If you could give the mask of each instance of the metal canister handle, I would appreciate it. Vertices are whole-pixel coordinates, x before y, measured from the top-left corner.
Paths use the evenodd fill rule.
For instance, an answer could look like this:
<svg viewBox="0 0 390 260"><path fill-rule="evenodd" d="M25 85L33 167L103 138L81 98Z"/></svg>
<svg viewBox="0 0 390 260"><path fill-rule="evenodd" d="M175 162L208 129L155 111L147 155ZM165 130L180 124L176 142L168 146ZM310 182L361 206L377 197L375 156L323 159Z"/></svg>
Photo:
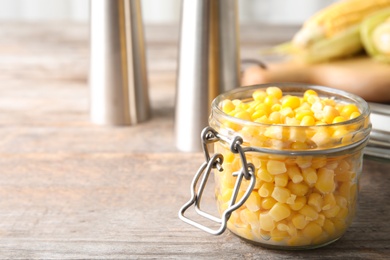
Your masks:
<svg viewBox="0 0 390 260"><path fill-rule="evenodd" d="M211 234L216 235L220 235L226 230L227 224L232 212L242 206L248 198L253 190L256 180L255 175L255 169L252 163L247 163L245 152L241 146L243 142L242 137L237 137L230 141L230 148L233 153L239 153L242 163L241 171L239 171L232 174L237 178L235 184L231 198L227 209L222 214L221 218L216 217L200 209L200 204L203 192L209 177L212 169L218 169L218 171L223 171L222 166L223 158L222 154L217 153L210 157L208 150L208 144L218 141L221 139L219 134L212 127L207 127L203 129L201 136L203 147L203 151L205 155L205 161L198 170L193 179L191 185L191 198L187 203L183 205L179 212L179 218L185 222ZM185 216L185 211L191 207L193 204L197 213L203 217L220 224L219 229L213 229L199 223ZM251 181L246 191L238 202L236 202L243 177L244 178ZM198 188L197 188L200 178L201 180Z"/></svg>

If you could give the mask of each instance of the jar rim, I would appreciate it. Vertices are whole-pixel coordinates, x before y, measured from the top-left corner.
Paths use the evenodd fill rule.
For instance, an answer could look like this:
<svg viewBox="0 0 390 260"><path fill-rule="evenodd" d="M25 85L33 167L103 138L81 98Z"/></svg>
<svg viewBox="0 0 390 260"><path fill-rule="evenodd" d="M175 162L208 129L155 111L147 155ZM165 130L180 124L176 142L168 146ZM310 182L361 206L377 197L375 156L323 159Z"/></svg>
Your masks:
<svg viewBox="0 0 390 260"><path fill-rule="evenodd" d="M262 126L276 126L306 128L310 126L295 125L277 124L270 124L251 121L242 119L229 115L222 111L219 105L223 100L228 99L235 95L245 92L254 91L260 89L265 89L272 86L280 87L284 94L286 89L296 88L305 89L312 89L321 93L335 94L353 101L354 104L358 104L360 109L361 109L361 113L358 117L341 122L329 124L319 125L314 126L317 127L342 126L357 122L361 120L370 115L370 108L367 102L361 97L346 91L341 90L319 85L315 85L303 83L288 83L285 82L281 83L272 83L260 84L248 86L241 87L231 90L221 94L215 98L212 102L212 111L217 113L221 116L227 117L230 120L234 122L247 125Z"/></svg>
<svg viewBox="0 0 390 260"><path fill-rule="evenodd" d="M219 95L213 100L211 108L211 114L209 120L210 125L215 124L220 125L223 120L227 120L230 122L244 126L263 127L281 127L284 129L314 130L312 129L320 130L335 127L358 125L365 126L360 128L351 135L356 137L349 145L345 144L340 144L335 147L324 147L319 146L315 148L310 148L309 151L322 150L345 149L368 140L371 129L371 124L369 120L370 110L368 103L362 98L354 94L341 90L319 85L299 83L291 83L285 82L283 83L271 83L240 87ZM261 89L266 90L267 87L279 87L282 91L284 95L297 95L303 96L305 90L311 89L317 92L319 97L328 98L340 103L351 104L357 105L361 113L358 117L337 123L310 126L279 124L271 124L256 122L238 118L227 114L222 109L220 104L227 99L239 99L242 101L253 101L252 94L255 90ZM222 134L226 134L228 136L236 134L234 130L226 127ZM356 135L358 132L363 134ZM288 149L286 151L293 151ZM267 147L271 149L275 148ZM266 147L258 147L262 148Z"/></svg>

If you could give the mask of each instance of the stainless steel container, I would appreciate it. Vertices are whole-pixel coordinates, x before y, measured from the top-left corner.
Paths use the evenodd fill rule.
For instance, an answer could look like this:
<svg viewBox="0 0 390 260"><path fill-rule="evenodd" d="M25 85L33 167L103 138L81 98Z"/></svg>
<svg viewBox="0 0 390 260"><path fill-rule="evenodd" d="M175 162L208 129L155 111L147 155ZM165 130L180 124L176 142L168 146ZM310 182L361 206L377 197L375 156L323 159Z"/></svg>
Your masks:
<svg viewBox="0 0 390 260"><path fill-rule="evenodd" d="M139 0L95 0L90 2L90 73L89 77L90 93L90 113L92 122L99 124L110 125L131 125L139 123L148 119L150 115L150 108L148 92L148 84L146 66L145 51L141 5Z"/></svg>
<svg viewBox="0 0 390 260"><path fill-rule="evenodd" d="M178 65L175 114L175 135L177 149L184 151L200 151L201 147L198 140L202 129L207 125L210 105L213 99L221 93L239 86L239 43L238 12L236 0L182 0L180 45Z"/></svg>

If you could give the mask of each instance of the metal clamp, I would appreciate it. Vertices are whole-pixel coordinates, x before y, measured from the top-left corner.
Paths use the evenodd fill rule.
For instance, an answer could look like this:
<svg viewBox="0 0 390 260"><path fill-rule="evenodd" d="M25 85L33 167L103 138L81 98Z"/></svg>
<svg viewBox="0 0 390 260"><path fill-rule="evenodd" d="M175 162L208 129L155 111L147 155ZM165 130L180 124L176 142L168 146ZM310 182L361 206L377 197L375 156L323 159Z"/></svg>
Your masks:
<svg viewBox="0 0 390 260"><path fill-rule="evenodd" d="M238 153L241 159L242 167L240 171L233 173L233 176L237 177L231 198L227 209L222 214L221 218L216 217L200 209L200 204L203 192L209 177L212 169L218 169L218 171L223 171L222 166L223 158L222 154L217 153L210 157L207 145L220 140L219 134L212 127L207 127L203 129L201 136L203 147L203 151L206 159L197 172L194 177L191 184L191 199L179 210L179 218L185 222L211 234L216 235L220 235L225 231L227 224L232 212L242 206L250 195L255 185L256 179L254 175L255 169L252 163L247 163L245 152L241 146L243 142L241 137L235 137L231 143L230 148L233 153ZM212 229L186 217L184 214L186 210L192 206L193 204L197 213L203 217L220 224L219 229ZM251 181L246 191L240 200L236 203L241 184L243 178ZM202 176L202 179L198 187L198 183Z"/></svg>

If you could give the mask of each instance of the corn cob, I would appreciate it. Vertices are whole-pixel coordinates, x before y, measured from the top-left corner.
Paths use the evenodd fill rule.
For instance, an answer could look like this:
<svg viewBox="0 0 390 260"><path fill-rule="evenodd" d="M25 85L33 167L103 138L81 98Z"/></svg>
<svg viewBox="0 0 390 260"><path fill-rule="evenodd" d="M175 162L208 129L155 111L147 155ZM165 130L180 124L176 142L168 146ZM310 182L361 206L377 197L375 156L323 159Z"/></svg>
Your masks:
<svg viewBox="0 0 390 260"><path fill-rule="evenodd" d="M362 50L363 46L360 39L359 27L364 18L377 11L390 6L390 0L344 0L335 3L325 8L306 21L303 26L294 36L291 42L275 47L276 52L287 54L293 54L305 62L311 63L316 62L320 62L352 55Z"/></svg>
<svg viewBox="0 0 390 260"><path fill-rule="evenodd" d="M390 8L389 8L376 12L368 17L362 22L360 30L361 39L363 43L365 49L368 54L372 57L376 59L381 61L390 63Z"/></svg>

